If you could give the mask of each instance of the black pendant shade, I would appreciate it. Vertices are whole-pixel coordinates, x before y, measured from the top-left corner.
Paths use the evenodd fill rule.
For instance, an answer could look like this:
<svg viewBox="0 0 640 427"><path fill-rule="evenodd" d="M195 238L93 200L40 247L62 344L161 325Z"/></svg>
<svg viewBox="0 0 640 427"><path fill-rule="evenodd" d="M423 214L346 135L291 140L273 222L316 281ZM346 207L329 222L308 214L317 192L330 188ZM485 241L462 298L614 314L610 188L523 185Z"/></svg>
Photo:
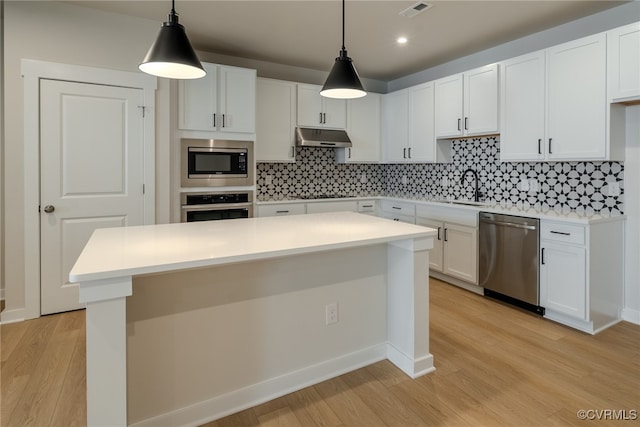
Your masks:
<svg viewBox="0 0 640 427"><path fill-rule="evenodd" d="M342 1L342 47L339 56L335 60L335 62L320 93L323 97L345 99L357 98L365 96L366 94L352 60L348 55L344 43L345 23L345 0Z"/></svg>
<svg viewBox="0 0 640 427"><path fill-rule="evenodd" d="M194 79L204 77L206 74L196 54L191 45L187 36L183 25L179 24L178 17L172 5L172 9L168 17L168 21L164 22L158 35L156 40L152 45L139 68L143 72L161 77L177 79Z"/></svg>

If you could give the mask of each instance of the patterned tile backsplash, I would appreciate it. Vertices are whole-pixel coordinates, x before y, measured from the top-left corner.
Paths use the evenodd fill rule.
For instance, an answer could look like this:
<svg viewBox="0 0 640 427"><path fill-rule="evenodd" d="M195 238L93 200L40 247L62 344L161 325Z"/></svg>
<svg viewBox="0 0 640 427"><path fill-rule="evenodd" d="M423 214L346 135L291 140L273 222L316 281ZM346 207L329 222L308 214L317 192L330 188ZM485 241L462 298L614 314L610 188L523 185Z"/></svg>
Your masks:
<svg viewBox="0 0 640 427"><path fill-rule="evenodd" d="M296 163L257 163L257 200L280 200L321 195L386 196L419 199L472 199L474 186L472 174L468 174L462 183L462 174L468 169L476 170L479 178L479 191L483 200L543 209L558 208L589 212L624 212L624 165L619 162L534 162L515 163L499 161L499 137L452 140L452 162L444 164L421 163L417 164L340 164L335 162L335 149L297 148ZM609 183L618 184L619 195L609 195Z"/></svg>

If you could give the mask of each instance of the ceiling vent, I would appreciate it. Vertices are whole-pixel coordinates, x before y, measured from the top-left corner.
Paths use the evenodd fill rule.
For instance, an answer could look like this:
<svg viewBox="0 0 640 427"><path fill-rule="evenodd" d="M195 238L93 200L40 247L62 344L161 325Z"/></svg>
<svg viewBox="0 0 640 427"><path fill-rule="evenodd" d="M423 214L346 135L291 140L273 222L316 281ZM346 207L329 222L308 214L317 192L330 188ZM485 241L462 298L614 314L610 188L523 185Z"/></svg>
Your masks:
<svg viewBox="0 0 640 427"><path fill-rule="evenodd" d="M419 14L432 7L433 6L423 2L419 2L400 12L399 14L406 17L410 18L415 16Z"/></svg>

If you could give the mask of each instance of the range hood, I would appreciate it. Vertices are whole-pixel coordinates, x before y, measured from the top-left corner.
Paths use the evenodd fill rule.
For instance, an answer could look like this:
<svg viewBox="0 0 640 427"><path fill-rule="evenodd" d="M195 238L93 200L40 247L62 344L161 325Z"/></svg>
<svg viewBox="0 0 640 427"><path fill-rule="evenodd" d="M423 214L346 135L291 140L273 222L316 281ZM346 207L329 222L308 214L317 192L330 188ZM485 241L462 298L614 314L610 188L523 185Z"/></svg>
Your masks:
<svg viewBox="0 0 640 427"><path fill-rule="evenodd" d="M352 144L345 130L340 130L313 128L296 127L296 145L300 146L311 147L334 148L343 148L352 147Z"/></svg>

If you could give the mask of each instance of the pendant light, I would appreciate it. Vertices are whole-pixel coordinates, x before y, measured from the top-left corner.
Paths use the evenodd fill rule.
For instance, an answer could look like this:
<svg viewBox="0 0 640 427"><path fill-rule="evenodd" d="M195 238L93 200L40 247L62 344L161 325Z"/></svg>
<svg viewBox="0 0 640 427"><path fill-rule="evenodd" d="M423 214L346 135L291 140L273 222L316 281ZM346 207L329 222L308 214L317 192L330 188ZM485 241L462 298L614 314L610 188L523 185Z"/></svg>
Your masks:
<svg viewBox="0 0 640 427"><path fill-rule="evenodd" d="M366 92L363 87L351 58L347 54L345 46L345 0L342 0L342 46L339 55L336 59L333 67L320 93L323 97L344 99L359 98L365 96Z"/></svg>
<svg viewBox="0 0 640 427"><path fill-rule="evenodd" d="M190 43L183 25L179 24L178 15L175 11L175 0L172 0L172 7L168 17L168 21L163 23L160 31L155 42L150 48L139 68L143 72L160 77L179 79L194 79L204 77L206 73Z"/></svg>

